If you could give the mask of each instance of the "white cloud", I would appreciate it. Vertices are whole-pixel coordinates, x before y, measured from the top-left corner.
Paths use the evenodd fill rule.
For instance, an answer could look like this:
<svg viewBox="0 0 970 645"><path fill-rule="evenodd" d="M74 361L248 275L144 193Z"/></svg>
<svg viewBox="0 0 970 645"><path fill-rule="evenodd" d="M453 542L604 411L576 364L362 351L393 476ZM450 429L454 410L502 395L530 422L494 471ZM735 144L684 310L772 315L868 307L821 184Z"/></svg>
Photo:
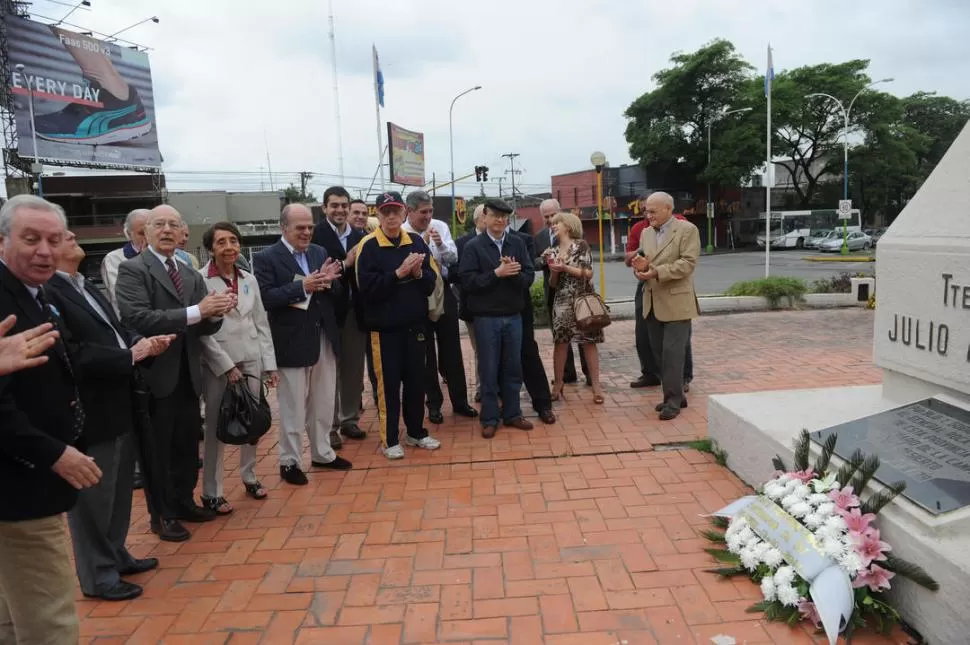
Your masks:
<svg viewBox="0 0 970 645"><path fill-rule="evenodd" d="M484 89L461 99L454 111L456 173L463 175L482 162L491 168L490 179L497 179L508 166L501 153L520 152L517 164L527 171L516 181L537 188L548 183L550 174L584 168L592 150L602 149L614 165L629 161L622 112L639 94L652 88L651 74L666 66L673 50L690 51L717 37L728 38L759 71L764 67L766 44L772 41L776 69L869 57L872 77L894 76L896 82L884 88L901 96L922 89L961 98L970 97L970 81L963 69L970 52L965 30L970 23L970 6L958 0L941 0L921 6L902 0L848 2L831 0L797 3L732 0L678 0L664 4L648 0L491 0L487 3L444 0L335 0L344 161L348 186L366 186L375 169L377 150L371 64L371 42L378 46L386 82L386 119L425 133L428 180L434 171L441 182L448 174L448 105L455 94L478 83ZM125 35L151 47L159 136L168 171L197 170L258 173L265 164L264 128L275 174L308 170L336 175L338 169L326 3L322 0L165 0L97 0L90 12L77 12L71 20L107 33L157 13L162 22L138 27ZM259 189L259 177L170 175L170 187ZM43 0L36 3L36 13L58 15L64 10ZM318 192L336 178L320 177L310 184ZM472 195L478 188L466 182L459 191Z"/></svg>

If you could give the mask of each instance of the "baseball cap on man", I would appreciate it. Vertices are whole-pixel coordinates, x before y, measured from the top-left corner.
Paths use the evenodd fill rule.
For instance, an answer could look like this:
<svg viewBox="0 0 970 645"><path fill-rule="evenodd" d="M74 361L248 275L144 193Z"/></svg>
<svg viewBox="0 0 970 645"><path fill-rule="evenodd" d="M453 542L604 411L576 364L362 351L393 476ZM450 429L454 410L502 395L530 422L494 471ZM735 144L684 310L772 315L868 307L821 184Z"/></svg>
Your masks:
<svg viewBox="0 0 970 645"><path fill-rule="evenodd" d="M405 207L405 203L400 193L395 191L388 191L390 192L385 192L379 195L376 200L376 208L379 212L383 207L394 206L398 206Z"/></svg>

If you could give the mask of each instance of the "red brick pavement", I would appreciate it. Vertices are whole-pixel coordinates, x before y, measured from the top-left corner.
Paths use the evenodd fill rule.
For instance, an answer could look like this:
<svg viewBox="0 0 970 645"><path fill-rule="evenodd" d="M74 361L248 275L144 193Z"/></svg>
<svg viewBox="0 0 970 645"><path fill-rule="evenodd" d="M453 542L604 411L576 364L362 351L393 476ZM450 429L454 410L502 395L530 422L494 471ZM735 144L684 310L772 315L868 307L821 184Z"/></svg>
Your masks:
<svg viewBox="0 0 970 645"><path fill-rule="evenodd" d="M658 391L630 391L628 383L636 371L631 322L614 323L602 348L606 405L593 406L589 388L571 386L556 411L560 421L528 432L501 430L491 442L481 438L476 423L451 417L433 432L444 444L436 452L410 450L404 460L390 464L379 453L372 410L364 414L371 437L343 448L356 467L350 473L312 473L309 487L280 485L274 441L263 441L257 471L271 493L266 501L247 500L234 472L226 472L227 495L237 509L232 516L194 527L192 540L181 544L161 543L149 531L142 496L138 492L130 540L135 555L160 557L161 568L133 579L146 588L142 599L111 604L79 598L84 643L343 644L497 643L562 645L710 643L713 636L728 635L740 643L822 643L807 631L768 623L744 610L758 598L758 588L745 581L721 581L703 570L713 565L697 532L709 524L702 516L744 492L744 485L707 455L672 444L706 435L706 397L712 393L879 382L879 372L870 365L872 312L845 310L704 317L694 327L696 376L689 407L676 421L661 424L652 410ZM888 637L862 636L857 643L906 643L904 634ZM235 468L235 452L229 450L226 469Z"/></svg>

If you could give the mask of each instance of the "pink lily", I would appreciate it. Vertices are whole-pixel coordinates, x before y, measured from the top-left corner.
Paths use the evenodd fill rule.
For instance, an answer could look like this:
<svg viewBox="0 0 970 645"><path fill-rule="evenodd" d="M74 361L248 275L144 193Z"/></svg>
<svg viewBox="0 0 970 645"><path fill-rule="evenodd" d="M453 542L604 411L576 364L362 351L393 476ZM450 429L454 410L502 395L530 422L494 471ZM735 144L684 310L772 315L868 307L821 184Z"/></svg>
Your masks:
<svg viewBox="0 0 970 645"><path fill-rule="evenodd" d="M821 624L821 618L814 603L802 597L798 603L797 607L802 619L811 621L816 628L820 628Z"/></svg>
<svg viewBox="0 0 970 645"><path fill-rule="evenodd" d="M865 566L869 566L875 560L882 561L886 560L885 552L890 551L891 547L888 543L881 541L879 531L871 527L866 534L853 536L856 551L861 557Z"/></svg>
<svg viewBox="0 0 970 645"><path fill-rule="evenodd" d="M828 493L829 498L835 503L838 508L845 510L847 510L852 507L856 507L860 505L860 500L853 492L853 486L847 486L840 490L833 490Z"/></svg>
<svg viewBox="0 0 970 645"><path fill-rule="evenodd" d="M844 520L848 531L852 534L861 536L873 530L870 525L876 518L876 515L871 513L862 514L859 508L845 509L840 508L838 511Z"/></svg>
<svg viewBox="0 0 970 645"><path fill-rule="evenodd" d="M867 585L871 591L876 592L890 588L889 580L896 575L892 572L887 570L873 563L869 569L863 571L857 575L853 583L853 588L860 588Z"/></svg>
<svg viewBox="0 0 970 645"><path fill-rule="evenodd" d="M794 471L788 474L797 479L806 484L815 478L815 472L811 468L801 471Z"/></svg>

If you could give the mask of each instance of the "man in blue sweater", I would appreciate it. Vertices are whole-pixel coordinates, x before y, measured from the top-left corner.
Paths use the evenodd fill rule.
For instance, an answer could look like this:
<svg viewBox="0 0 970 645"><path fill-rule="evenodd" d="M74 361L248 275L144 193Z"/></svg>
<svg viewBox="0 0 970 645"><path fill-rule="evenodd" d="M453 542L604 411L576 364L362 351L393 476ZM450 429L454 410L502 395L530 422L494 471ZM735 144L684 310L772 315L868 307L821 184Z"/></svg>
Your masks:
<svg viewBox="0 0 970 645"><path fill-rule="evenodd" d="M469 314L473 317L478 355L479 377L482 394L481 420L483 437L492 438L496 433L500 417L506 426L530 431L533 425L522 417L520 394L523 378L521 352L523 337L522 313L525 308L527 290L534 278L533 260L522 239L507 231L509 214L513 211L502 199L492 198L484 203L485 232L466 243L460 258L459 275ZM501 383L502 410L499 409L498 398Z"/></svg>
<svg viewBox="0 0 970 645"><path fill-rule="evenodd" d="M431 254L421 237L402 230L406 208L400 193L391 191L382 194L375 200L381 226L359 243L356 262L356 277L366 329L370 330L369 338L377 384L377 401L380 433L384 455L389 459L401 459L405 453L399 442L399 423L402 410L408 446L432 450L440 447L440 442L429 435L423 426L425 393L426 325L428 317L428 299L435 287L436 273L431 263Z"/></svg>

